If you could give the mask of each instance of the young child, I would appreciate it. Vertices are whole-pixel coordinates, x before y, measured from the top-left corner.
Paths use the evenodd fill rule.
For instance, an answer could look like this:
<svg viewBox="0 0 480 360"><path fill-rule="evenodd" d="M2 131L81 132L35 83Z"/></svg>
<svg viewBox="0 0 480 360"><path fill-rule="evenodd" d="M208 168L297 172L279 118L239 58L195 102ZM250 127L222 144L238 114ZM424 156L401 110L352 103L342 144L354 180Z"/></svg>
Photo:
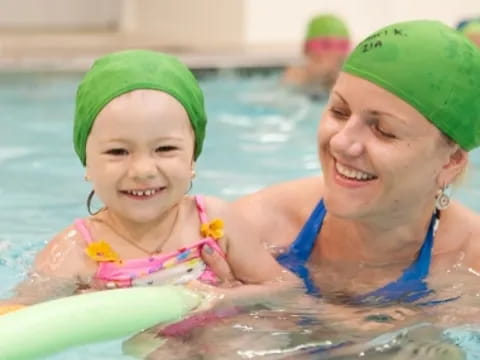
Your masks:
<svg viewBox="0 0 480 360"><path fill-rule="evenodd" d="M137 286L187 283L195 278L213 285L217 282L215 276L200 258L201 249L218 252L226 257L237 279L243 283L260 285L294 276L284 271L249 231L248 225L221 200L209 197L187 195L195 174L195 162L201 152L205 134L206 118L202 91L189 69L172 56L151 51L133 50L110 54L98 59L82 80L77 92L74 128L74 144L75 150L86 170L85 179L91 183L93 189L86 203L91 216L78 220L57 235L37 256L33 270L36 280L31 278L19 287L16 303L29 304L59 295L66 295L85 290ZM104 205L100 210L92 212L91 203L94 193Z"/></svg>

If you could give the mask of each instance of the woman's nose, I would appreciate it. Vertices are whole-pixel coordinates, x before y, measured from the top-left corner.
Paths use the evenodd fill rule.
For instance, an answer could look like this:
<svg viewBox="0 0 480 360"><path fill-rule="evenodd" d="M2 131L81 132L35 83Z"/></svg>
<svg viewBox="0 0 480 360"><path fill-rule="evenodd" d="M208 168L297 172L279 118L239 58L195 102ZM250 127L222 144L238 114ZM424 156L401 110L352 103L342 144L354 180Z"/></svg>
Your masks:
<svg viewBox="0 0 480 360"><path fill-rule="evenodd" d="M336 133L331 136L330 141L330 147L334 153L348 157L357 157L362 154L364 147L364 130L361 125L358 119L351 118L344 122L343 126L338 129Z"/></svg>

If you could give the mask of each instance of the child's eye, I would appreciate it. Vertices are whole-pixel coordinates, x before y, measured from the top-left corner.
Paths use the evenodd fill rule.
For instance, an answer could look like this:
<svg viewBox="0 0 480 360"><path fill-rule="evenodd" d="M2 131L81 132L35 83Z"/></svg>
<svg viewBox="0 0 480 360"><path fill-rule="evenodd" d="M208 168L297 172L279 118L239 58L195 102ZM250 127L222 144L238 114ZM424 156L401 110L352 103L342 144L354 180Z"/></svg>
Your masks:
<svg viewBox="0 0 480 360"><path fill-rule="evenodd" d="M156 151L159 152L168 152L178 150L178 148L177 146L169 145L163 145L165 146L160 146L156 148Z"/></svg>
<svg viewBox="0 0 480 360"><path fill-rule="evenodd" d="M128 151L126 149L118 148L112 148L114 149L110 149L104 152L107 153L105 154L116 156L123 156L128 155Z"/></svg>

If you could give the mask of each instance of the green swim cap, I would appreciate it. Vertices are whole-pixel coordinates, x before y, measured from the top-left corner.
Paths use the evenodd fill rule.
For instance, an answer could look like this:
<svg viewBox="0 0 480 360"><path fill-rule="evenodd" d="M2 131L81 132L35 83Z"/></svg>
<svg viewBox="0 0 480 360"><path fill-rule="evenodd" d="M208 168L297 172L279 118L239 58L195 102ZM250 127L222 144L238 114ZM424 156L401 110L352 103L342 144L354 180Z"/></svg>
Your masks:
<svg viewBox="0 0 480 360"><path fill-rule="evenodd" d="M323 37L334 37L349 38L349 33L347 28L344 22L339 18L333 15L327 14L315 16L311 19L307 27L307 31L306 35L305 40L309 40L314 38Z"/></svg>
<svg viewBox="0 0 480 360"><path fill-rule="evenodd" d="M414 107L438 128L464 149L468 151L480 145L480 51L465 37L456 31L437 21L420 20L399 23L388 26L374 33L361 42L349 56L343 66L343 71L370 81L396 95Z"/></svg>
<svg viewBox="0 0 480 360"><path fill-rule="evenodd" d="M90 70L86 73L77 90L74 126L74 148L83 165L86 165L86 143L95 119L101 110L113 99L125 93L139 89L152 89L164 92L172 96L182 104L188 114L195 136L195 145L194 156L196 160L201 152L204 139L207 119L205 115L203 94L196 79L187 67L176 58L166 54L145 50L129 50L109 54L96 60Z"/></svg>

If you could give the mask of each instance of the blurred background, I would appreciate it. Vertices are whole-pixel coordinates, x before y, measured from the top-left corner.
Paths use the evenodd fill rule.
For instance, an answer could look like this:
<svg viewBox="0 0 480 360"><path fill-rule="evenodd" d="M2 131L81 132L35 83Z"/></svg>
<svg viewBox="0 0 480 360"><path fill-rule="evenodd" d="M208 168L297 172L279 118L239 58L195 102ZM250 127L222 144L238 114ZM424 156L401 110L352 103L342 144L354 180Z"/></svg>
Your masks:
<svg viewBox="0 0 480 360"><path fill-rule="evenodd" d="M279 65L295 61L301 55L300 50L307 20L314 14L330 12L340 16L349 25L354 43L370 32L383 25L396 21L418 18L438 19L452 26L463 18L480 15L480 4L478 0L463 0L439 2L434 0L358 0L184 0L0 0L0 66L5 69L33 68L82 69L88 67L92 59L106 52L124 48L152 48L168 51L179 55L192 67L221 67L255 65Z"/></svg>

